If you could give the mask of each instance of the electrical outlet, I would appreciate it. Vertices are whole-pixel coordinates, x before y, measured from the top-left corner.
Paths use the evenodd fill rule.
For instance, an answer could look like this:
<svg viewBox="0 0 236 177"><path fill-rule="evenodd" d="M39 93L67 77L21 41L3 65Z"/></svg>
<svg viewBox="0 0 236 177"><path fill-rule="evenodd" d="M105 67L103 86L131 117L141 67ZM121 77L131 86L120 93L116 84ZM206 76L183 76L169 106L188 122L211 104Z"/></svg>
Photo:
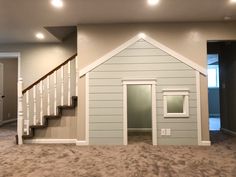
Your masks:
<svg viewBox="0 0 236 177"><path fill-rule="evenodd" d="M171 129L166 129L166 135L170 136L171 134Z"/></svg>
<svg viewBox="0 0 236 177"><path fill-rule="evenodd" d="M164 135L166 135L166 129L161 129L161 133L162 137Z"/></svg>

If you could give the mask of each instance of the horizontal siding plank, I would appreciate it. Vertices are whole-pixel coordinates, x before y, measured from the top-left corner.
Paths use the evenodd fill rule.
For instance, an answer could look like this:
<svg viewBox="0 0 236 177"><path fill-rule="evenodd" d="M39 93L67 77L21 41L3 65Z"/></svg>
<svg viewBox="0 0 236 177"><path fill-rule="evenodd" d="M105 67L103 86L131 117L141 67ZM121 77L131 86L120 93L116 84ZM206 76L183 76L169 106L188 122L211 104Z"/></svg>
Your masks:
<svg viewBox="0 0 236 177"><path fill-rule="evenodd" d="M189 111L190 115L197 115L197 109L195 108L189 108ZM157 110L157 115L163 115L163 111L164 113L163 108L161 108L157 107L157 108L156 112Z"/></svg>
<svg viewBox="0 0 236 177"><path fill-rule="evenodd" d="M116 86L103 86L105 85L101 86L97 85L95 86L90 86L89 92L92 93L123 93L123 89L122 85ZM170 86L162 86L158 85L157 88L157 93L162 93L163 91L163 89L190 89L188 90L192 93L196 93L196 86L194 85L186 85L176 86L178 85Z"/></svg>
<svg viewBox="0 0 236 177"><path fill-rule="evenodd" d="M123 101L115 101L111 100L109 101L90 101L89 103L89 107L92 108L122 108L123 106Z"/></svg>
<svg viewBox="0 0 236 177"><path fill-rule="evenodd" d="M90 86L89 91L89 93L121 93L123 92L123 88L120 84L120 86Z"/></svg>
<svg viewBox="0 0 236 177"><path fill-rule="evenodd" d="M92 123L122 123L123 121L123 115L118 116L114 115L106 115L104 116L89 116L89 122Z"/></svg>
<svg viewBox="0 0 236 177"><path fill-rule="evenodd" d="M99 131L114 130L112 131L119 130L123 130L123 123L90 123L89 128L90 131L95 131L95 130Z"/></svg>
<svg viewBox="0 0 236 177"><path fill-rule="evenodd" d="M163 100L163 93L162 92L158 92L156 95L157 100L159 101ZM196 98L196 93L190 92L189 95L189 100L195 100Z"/></svg>
<svg viewBox="0 0 236 177"><path fill-rule="evenodd" d="M149 77L154 78L175 78L179 77L186 78L195 78L195 72L191 70L175 70L171 71L141 71L143 72L136 71L118 72L91 72L90 77L90 79L106 79L110 78L121 79L129 77L136 78L145 78Z"/></svg>
<svg viewBox="0 0 236 177"><path fill-rule="evenodd" d="M187 131L174 131L176 130L171 131L171 135L169 136L162 136L161 134L161 130L159 130L161 129L157 130L159 139L160 138L164 138L166 137L169 138L195 138L193 139L197 138L197 131L189 131L191 130Z"/></svg>
<svg viewBox="0 0 236 177"><path fill-rule="evenodd" d="M177 122L173 124L174 123L162 123L158 122L157 125L157 129L168 128L170 128L172 130L180 130L184 131L185 130L197 130L197 123L191 123L185 122L181 123Z"/></svg>
<svg viewBox="0 0 236 177"><path fill-rule="evenodd" d="M189 66L185 65L182 63L165 63L157 64L153 63L155 64L118 64L120 65L114 64L104 64L99 66L92 71L103 71L101 72L110 71L118 71L122 72L127 71L153 71L174 70L192 70Z"/></svg>
<svg viewBox="0 0 236 177"><path fill-rule="evenodd" d="M167 86L171 85L175 85L177 88L179 84L180 85L195 85L195 78L158 78L157 81L157 86L163 85ZM116 86L114 85L121 86L122 84L122 80L120 79L109 79L103 78L105 79L90 79L89 81L89 85L92 86L98 86L96 85L103 86L112 86L110 85Z"/></svg>
<svg viewBox="0 0 236 177"><path fill-rule="evenodd" d="M192 115L188 117L184 117L182 118L176 117L166 118L162 115L157 115L157 122L160 123L174 123L172 124L177 123L186 123L184 122L189 123L196 123L197 121L196 117L197 117L196 115Z"/></svg>
<svg viewBox="0 0 236 177"><path fill-rule="evenodd" d="M114 101L112 100L117 101L123 100L122 96L124 95L121 93L122 94L118 93L119 94L115 93L114 94L112 93L108 93L106 94L89 94L89 99L90 101L94 100L107 101L105 100L110 101Z"/></svg>
<svg viewBox="0 0 236 177"><path fill-rule="evenodd" d="M196 139L190 138L158 138L157 140L157 144L162 145L197 145L197 139L195 138Z"/></svg>
<svg viewBox="0 0 236 177"><path fill-rule="evenodd" d="M96 85L102 86L100 85L107 86L121 86L122 84L122 83L121 79L90 79L89 81L89 85L92 86L98 86Z"/></svg>
<svg viewBox="0 0 236 177"><path fill-rule="evenodd" d="M123 108L90 108L89 113L89 115L122 115L123 113Z"/></svg>
<svg viewBox="0 0 236 177"><path fill-rule="evenodd" d="M151 47L151 49L147 48L148 49L128 49L128 48L124 50L117 54L116 56L151 56L155 55L153 56L160 55L170 55L165 52L157 48L152 49Z"/></svg>
<svg viewBox="0 0 236 177"><path fill-rule="evenodd" d="M171 56L167 56L169 55L165 56L143 56L137 57L139 56L135 56L123 57L125 56L119 57L117 56L113 57L109 60L104 63L107 64L129 64L146 63L179 63L181 62L177 59Z"/></svg>
<svg viewBox="0 0 236 177"><path fill-rule="evenodd" d="M90 138L89 140L89 144L92 145L123 145L123 138Z"/></svg>
<svg viewBox="0 0 236 177"><path fill-rule="evenodd" d="M189 100L189 107L194 108L198 107L197 106L196 100ZM163 100L157 100L157 104L156 102L157 107L162 108L163 108Z"/></svg>
<svg viewBox="0 0 236 177"><path fill-rule="evenodd" d="M108 138L122 138L123 136L123 131L90 131L89 134L90 137L93 138L97 138L101 137Z"/></svg>

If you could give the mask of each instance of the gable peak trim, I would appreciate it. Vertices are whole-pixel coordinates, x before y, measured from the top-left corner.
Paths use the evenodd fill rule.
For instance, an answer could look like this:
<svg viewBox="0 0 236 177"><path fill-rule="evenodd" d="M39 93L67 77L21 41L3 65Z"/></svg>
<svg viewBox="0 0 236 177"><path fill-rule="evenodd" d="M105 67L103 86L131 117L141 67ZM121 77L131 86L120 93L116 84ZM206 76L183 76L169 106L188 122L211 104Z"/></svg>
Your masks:
<svg viewBox="0 0 236 177"><path fill-rule="evenodd" d="M79 75L81 77L85 75L87 73L94 69L108 60L119 53L120 52L136 42L141 39L142 39L167 53L180 61L184 63L195 70L206 76L207 74L207 69L203 67L184 56L180 54L166 46L152 38L143 33L140 33L127 41L113 50L109 52L100 58L89 65L80 70Z"/></svg>

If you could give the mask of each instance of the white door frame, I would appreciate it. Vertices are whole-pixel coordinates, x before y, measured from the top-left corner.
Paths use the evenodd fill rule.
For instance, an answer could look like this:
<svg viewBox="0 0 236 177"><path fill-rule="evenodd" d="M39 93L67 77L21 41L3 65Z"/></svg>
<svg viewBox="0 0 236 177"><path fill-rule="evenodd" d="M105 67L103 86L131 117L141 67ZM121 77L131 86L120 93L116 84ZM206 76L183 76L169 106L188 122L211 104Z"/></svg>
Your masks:
<svg viewBox="0 0 236 177"><path fill-rule="evenodd" d="M2 103L1 105L0 103L0 111L1 109L0 116L0 125L2 125L3 119L3 99L1 97L4 95L0 95L0 99ZM3 77L4 73L4 66L1 62L0 65L0 67L1 65L3 70L2 71L3 73L1 74L0 72L1 76L0 74L0 80L2 80L2 83L0 83L1 84L0 87L3 92L1 93L4 94L4 87L3 89L4 82L3 78L4 79Z"/></svg>
<svg viewBox="0 0 236 177"><path fill-rule="evenodd" d="M156 79L149 79L151 78L143 79L138 79L134 78L136 79L123 79L123 83L122 81L123 87L123 144L126 145L128 144L128 136L127 117L127 85L151 85L152 101L152 141L153 145L157 145L157 126L156 107Z"/></svg>
<svg viewBox="0 0 236 177"><path fill-rule="evenodd" d="M23 97L22 92L23 84L23 80L21 74L21 54L18 52L0 52L0 58L17 58L18 62L18 81L17 86L18 84L17 91L17 96L18 94L17 103L17 130L18 140L18 144L22 144L24 142L22 142L23 124L23 108L22 103Z"/></svg>

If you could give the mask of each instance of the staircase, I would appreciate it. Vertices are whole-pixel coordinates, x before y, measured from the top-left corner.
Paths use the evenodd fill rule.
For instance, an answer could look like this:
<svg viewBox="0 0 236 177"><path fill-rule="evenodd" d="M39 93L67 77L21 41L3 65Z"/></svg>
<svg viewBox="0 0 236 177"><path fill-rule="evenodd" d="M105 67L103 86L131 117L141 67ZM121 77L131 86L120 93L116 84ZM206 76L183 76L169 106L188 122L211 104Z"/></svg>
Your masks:
<svg viewBox="0 0 236 177"><path fill-rule="evenodd" d="M18 125L18 135L16 135L16 143L18 144L19 140L23 141L23 140L35 138L35 129L44 129L48 127L50 120L54 119L58 119L62 118L62 114L63 110L75 109L77 105L77 96L71 96L74 95L78 95L78 67L77 54L74 55L61 64L41 78L31 85L22 91L22 100L20 99L22 106L22 117L23 121L18 121L18 124L22 122L22 125ZM23 130L21 131L19 135L19 130ZM20 135L20 137L17 136Z"/></svg>

